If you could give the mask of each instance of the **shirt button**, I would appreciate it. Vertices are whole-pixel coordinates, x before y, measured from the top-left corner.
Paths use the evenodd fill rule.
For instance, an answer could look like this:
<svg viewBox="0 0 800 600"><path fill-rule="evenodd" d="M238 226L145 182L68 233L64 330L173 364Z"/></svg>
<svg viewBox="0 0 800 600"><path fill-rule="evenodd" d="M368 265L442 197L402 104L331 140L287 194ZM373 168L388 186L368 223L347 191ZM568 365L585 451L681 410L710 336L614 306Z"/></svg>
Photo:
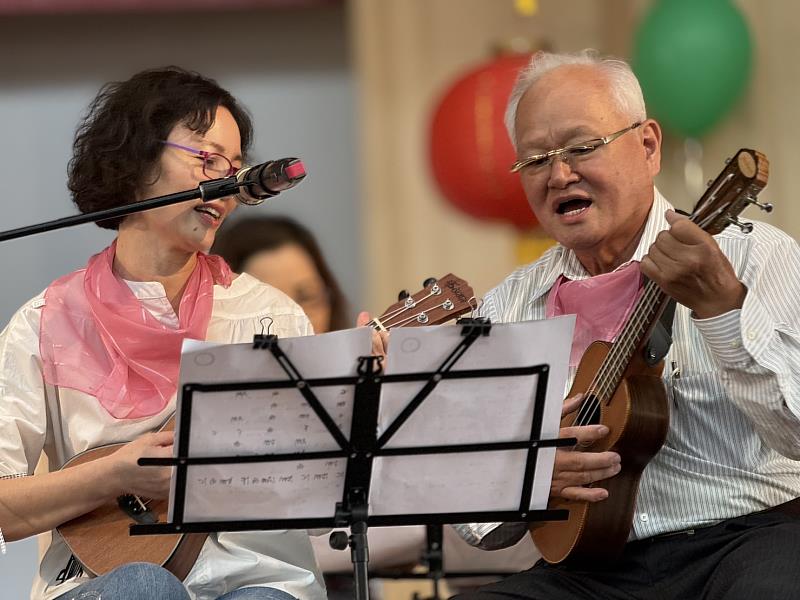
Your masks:
<svg viewBox="0 0 800 600"><path fill-rule="evenodd" d="M755 340L757 336L756 332L751 330L747 332L747 338L750 340Z"/></svg>
<svg viewBox="0 0 800 600"><path fill-rule="evenodd" d="M640 521L644 523L648 522L648 517L647 513L643 513L639 515L639 517Z"/></svg>
<svg viewBox="0 0 800 600"><path fill-rule="evenodd" d="M741 343L739 339L736 339L730 343L730 347L736 349L734 348L739 348L741 345Z"/></svg>

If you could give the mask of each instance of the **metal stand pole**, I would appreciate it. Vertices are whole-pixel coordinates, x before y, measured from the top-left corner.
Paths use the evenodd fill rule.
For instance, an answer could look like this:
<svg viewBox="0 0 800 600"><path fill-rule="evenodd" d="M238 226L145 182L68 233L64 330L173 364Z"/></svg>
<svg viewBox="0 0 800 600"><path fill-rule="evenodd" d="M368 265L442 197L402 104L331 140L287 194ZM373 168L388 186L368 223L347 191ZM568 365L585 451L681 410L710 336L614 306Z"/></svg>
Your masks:
<svg viewBox="0 0 800 600"><path fill-rule="evenodd" d="M357 521L351 527L351 534L349 539L349 543L351 550L351 560L353 564L355 591L355 600L369 600L369 591L368 570L369 554L367 532L367 524L363 521Z"/></svg>

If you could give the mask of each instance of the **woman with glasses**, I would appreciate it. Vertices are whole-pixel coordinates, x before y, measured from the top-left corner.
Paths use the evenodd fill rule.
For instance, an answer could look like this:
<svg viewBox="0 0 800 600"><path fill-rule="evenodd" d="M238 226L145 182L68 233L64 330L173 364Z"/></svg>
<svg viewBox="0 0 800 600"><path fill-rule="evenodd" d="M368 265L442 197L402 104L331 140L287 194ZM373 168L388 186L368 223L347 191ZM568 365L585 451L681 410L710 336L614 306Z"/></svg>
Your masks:
<svg viewBox="0 0 800 600"><path fill-rule="evenodd" d="M189 337L227 343L251 341L266 316L272 319L272 332L284 337L309 334L312 329L301 309L284 294L246 274L237 276L221 258L207 254L219 227L236 206L231 197L208 202L190 201L98 223L118 233L112 245L90 258L85 268L57 280L16 313L0 336L0 528L8 541L49 531L125 494L164 499L169 494L170 468L138 467L140 457L172 457L173 433L158 430L174 411L182 339ZM69 186L79 210L87 212L194 188L203 180L231 175L243 164L252 139L252 125L246 112L232 96L213 81L177 68L143 71L127 81L107 84L94 100L78 130L69 169ZM123 599L313 599L326 597L306 532L288 531L209 534L192 569L182 582L159 565L133 562L94 579L83 571L62 538L54 533L39 567L32 597L38 599L106 598ZM59 467L76 454L105 444L128 442L109 456L59 471ZM48 456L50 472L33 474L41 452Z"/></svg>

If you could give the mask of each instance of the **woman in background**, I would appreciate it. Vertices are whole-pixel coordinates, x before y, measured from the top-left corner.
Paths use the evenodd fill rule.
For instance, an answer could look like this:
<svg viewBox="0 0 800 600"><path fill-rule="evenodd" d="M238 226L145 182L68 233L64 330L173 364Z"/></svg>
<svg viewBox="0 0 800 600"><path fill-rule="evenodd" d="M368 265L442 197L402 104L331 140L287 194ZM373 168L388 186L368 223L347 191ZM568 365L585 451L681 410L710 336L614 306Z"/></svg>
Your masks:
<svg viewBox="0 0 800 600"><path fill-rule="evenodd" d="M350 328L352 324L348 314L346 299L325 260L315 239L308 229L290 218L278 216L266 216L239 220L220 232L211 252L222 256L235 272L245 272L281 290L301 306L311 322L316 334Z"/></svg>

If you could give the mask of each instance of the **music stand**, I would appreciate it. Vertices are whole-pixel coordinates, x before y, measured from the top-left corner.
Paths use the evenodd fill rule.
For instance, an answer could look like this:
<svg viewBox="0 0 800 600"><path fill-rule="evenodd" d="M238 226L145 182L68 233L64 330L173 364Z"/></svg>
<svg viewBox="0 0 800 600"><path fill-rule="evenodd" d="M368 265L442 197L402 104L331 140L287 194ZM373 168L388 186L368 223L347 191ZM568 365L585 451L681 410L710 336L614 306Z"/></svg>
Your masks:
<svg viewBox="0 0 800 600"><path fill-rule="evenodd" d="M505 368L453 370L454 365L480 337L490 335L491 325L487 320L465 319L459 321L461 340L435 371L386 375L382 374L380 357L359 356L356 377L305 379L282 349L276 336L255 335L254 349L271 353L286 375L285 380L208 383L187 383L183 385L176 434L176 456L171 459L141 458L139 465L175 466L174 491L169 522L132 525L131 535L283 529L312 529L326 527L349 527L351 532L347 544L351 549L357 600L368 600L368 550L367 529L371 526L553 520L566 519L567 510L530 509L537 457L541 448L574 445L575 439L541 439L549 364ZM384 458L524 451L525 457L520 497L513 510L482 510L405 514L377 514L370 510L371 492L380 487L381 480L373 481L374 462ZM306 464L314 461L346 461L340 496L330 516L266 519L261 518L192 520L186 518L187 485L191 468L206 465L232 465L278 463ZM333 450L230 456L191 456L189 444L192 424L192 408L198 394L218 392L240 392L248 390L297 389L339 446ZM527 377L536 376L529 437L522 441L393 447L388 443L442 381L481 378ZM350 440L345 436L314 393L329 386L351 386L355 387ZM423 386L384 430L379 434L379 402L383 384L423 381ZM338 536L340 547L344 540Z"/></svg>

